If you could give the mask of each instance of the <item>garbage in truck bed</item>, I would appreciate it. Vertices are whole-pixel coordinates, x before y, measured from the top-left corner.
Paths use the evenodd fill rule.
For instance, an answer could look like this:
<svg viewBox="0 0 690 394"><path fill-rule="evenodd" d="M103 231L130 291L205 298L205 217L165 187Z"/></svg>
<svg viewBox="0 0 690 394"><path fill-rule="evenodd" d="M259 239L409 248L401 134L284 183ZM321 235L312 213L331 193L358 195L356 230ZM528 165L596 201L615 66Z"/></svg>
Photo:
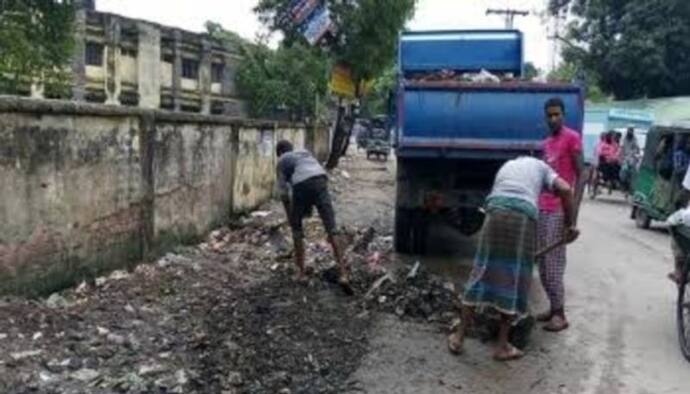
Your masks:
<svg viewBox="0 0 690 394"><path fill-rule="evenodd" d="M483 83L499 83L505 81L515 81L520 79L516 79L513 73L492 73L483 69L478 72L458 72L451 70L442 70L434 72L418 73L412 73L406 76L404 80L411 82L451 81Z"/></svg>

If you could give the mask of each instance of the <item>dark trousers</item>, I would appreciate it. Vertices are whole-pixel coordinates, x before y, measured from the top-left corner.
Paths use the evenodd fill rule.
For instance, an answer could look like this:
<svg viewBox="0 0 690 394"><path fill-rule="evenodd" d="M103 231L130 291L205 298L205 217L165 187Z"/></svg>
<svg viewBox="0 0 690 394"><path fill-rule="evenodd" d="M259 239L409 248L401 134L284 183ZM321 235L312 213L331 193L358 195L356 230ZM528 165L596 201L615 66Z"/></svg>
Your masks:
<svg viewBox="0 0 690 394"><path fill-rule="evenodd" d="M327 234L331 236L335 235L336 229L335 215L330 195L328 189L328 178L325 176L317 176L298 183L293 186L292 204L290 218L290 225L295 239L304 239L302 220L309 215L314 207L316 207Z"/></svg>

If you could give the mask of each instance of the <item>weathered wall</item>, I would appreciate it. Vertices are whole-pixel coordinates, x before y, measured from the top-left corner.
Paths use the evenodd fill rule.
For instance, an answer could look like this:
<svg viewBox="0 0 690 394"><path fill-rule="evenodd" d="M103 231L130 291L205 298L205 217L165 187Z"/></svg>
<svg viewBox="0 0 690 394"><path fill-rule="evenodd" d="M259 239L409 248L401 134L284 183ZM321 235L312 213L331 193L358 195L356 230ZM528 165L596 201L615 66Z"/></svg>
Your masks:
<svg viewBox="0 0 690 394"><path fill-rule="evenodd" d="M306 131L306 146L315 156L320 162L326 162L330 151L331 135L331 131L328 125L324 124L319 124L315 126L309 126Z"/></svg>
<svg viewBox="0 0 690 394"><path fill-rule="evenodd" d="M3 113L0 122L0 190L3 197L0 205L0 292L24 292L33 287L38 291L64 285L74 278L110 268L116 264L141 256L142 248L139 233L141 227L142 175L139 139L139 123L137 117L66 116L54 114Z"/></svg>
<svg viewBox="0 0 690 394"><path fill-rule="evenodd" d="M89 276L138 261L149 254L164 251L173 244L194 240L235 213L253 208L270 198L274 190L275 142L281 138L289 138L299 147L304 146L306 137L303 127L299 126L233 118L169 113L148 110L0 97L0 224L0 293L46 293Z"/></svg>
<svg viewBox="0 0 690 394"><path fill-rule="evenodd" d="M231 204L233 184L233 167L235 156L233 144L233 127L228 125L200 125L189 122L173 122L163 121L156 124L153 159L154 199L154 237L164 244L173 244L188 241L203 234L211 227L228 218L231 213Z"/></svg>

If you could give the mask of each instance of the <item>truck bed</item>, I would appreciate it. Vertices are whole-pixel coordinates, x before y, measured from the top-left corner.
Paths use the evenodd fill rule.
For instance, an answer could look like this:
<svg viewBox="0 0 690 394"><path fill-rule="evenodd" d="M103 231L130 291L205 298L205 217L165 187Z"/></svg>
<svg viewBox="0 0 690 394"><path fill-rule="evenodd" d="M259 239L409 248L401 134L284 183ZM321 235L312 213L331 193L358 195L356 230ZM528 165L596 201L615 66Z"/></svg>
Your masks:
<svg viewBox="0 0 690 394"><path fill-rule="evenodd" d="M470 82L450 80L446 81L404 81L399 93L398 105L397 155L401 157L438 157L461 158L481 157L508 158L525 151L537 150L547 133L543 105L549 98L557 96L563 99L566 107L565 125L577 130L582 128L583 99L581 89L575 85L542 83L526 81Z"/></svg>

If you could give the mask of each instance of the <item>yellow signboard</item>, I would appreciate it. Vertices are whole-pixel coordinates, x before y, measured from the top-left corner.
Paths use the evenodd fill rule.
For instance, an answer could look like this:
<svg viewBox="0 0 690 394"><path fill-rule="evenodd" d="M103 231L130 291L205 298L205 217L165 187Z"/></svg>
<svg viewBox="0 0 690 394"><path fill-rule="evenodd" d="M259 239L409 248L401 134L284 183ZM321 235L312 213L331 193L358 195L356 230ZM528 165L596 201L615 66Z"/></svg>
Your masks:
<svg viewBox="0 0 690 394"><path fill-rule="evenodd" d="M329 86L332 94L346 98L354 99L356 92L355 86L350 71L346 66L338 65L333 69ZM361 95L366 94L373 84L373 81L361 82L360 91Z"/></svg>

